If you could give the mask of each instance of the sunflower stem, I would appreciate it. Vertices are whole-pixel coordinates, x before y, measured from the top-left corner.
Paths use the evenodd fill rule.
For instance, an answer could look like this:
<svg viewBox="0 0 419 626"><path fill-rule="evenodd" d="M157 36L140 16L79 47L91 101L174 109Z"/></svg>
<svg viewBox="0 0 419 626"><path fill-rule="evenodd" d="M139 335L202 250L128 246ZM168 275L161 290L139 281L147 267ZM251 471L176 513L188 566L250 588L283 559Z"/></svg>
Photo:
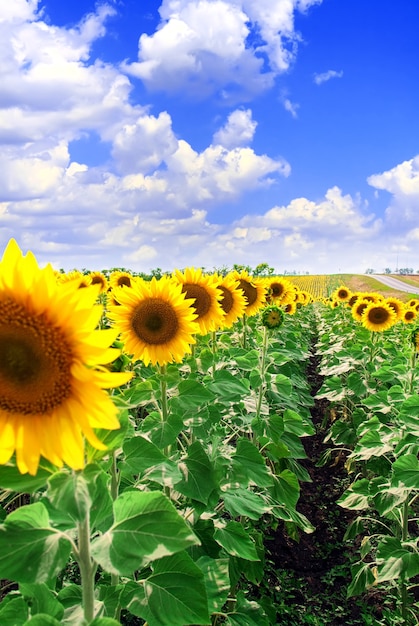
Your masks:
<svg viewBox="0 0 419 626"><path fill-rule="evenodd" d="M82 597L82 602L84 618L88 625L94 618L94 579L96 571L96 564L92 559L90 553L90 512L88 511L84 519L78 523L78 563L81 577Z"/></svg>
<svg viewBox="0 0 419 626"><path fill-rule="evenodd" d="M256 420L259 420L264 393L265 383L265 375L266 359L268 344L268 330L265 325L263 328L263 342L262 347L260 367L261 383L259 388L259 392L257 405L256 410Z"/></svg>
<svg viewBox="0 0 419 626"><path fill-rule="evenodd" d="M117 454L114 449L112 456L112 463L110 471L111 477L111 497L114 502L118 498L119 488L120 479L118 470L117 465ZM115 586L119 584L119 575L112 573L111 576L111 585ZM120 610L120 606L119 603L115 611L115 619L119 620Z"/></svg>

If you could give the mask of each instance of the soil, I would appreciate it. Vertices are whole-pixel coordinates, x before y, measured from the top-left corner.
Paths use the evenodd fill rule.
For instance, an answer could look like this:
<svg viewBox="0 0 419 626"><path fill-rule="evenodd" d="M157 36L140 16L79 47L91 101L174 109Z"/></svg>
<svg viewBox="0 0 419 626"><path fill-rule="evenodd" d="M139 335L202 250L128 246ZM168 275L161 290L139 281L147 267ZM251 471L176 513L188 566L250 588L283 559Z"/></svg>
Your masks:
<svg viewBox="0 0 419 626"><path fill-rule="evenodd" d="M382 616L383 596L376 591L363 597L347 598L347 588L351 581L350 562L357 559L357 545L343 541L345 532L357 513L338 507L336 502L350 482L345 465L345 456L336 454L324 467L317 465L325 450L333 445L323 443L327 431L322 428L329 409L328 400L316 400L311 412L316 434L303 440L308 459L301 461L313 481L301 483L300 499L297 509L306 516L315 527L315 532L308 534L301 532L298 542L289 537L283 524L268 534L265 543L268 559L271 563L268 588L276 590L272 597L273 605L278 607L276 619L272 624L294 626L302 624L314 624L318 626L363 626L367 623L375 625ZM307 373L314 396L323 382L317 371L317 358L312 356ZM366 613L371 621L366 621Z"/></svg>

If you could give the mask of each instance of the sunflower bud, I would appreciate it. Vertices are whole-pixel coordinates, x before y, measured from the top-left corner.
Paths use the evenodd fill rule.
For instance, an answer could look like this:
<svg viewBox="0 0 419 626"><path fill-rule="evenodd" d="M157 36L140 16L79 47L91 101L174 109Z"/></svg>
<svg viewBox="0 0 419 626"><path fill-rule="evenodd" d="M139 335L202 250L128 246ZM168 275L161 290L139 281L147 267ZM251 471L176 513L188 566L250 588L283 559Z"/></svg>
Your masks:
<svg viewBox="0 0 419 626"><path fill-rule="evenodd" d="M277 328L283 324L284 318L284 314L281 308L275 305L271 305L264 308L261 315L262 324L269 329L273 329Z"/></svg>

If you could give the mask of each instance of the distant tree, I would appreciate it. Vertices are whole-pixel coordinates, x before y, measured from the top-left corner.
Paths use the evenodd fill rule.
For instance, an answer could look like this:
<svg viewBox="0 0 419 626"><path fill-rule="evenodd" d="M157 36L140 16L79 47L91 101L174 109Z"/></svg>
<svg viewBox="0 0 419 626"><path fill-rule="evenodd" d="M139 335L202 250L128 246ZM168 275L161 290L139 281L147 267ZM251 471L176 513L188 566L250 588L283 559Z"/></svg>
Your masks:
<svg viewBox="0 0 419 626"><path fill-rule="evenodd" d="M400 268L399 270L399 274L404 275L413 274L413 268Z"/></svg>
<svg viewBox="0 0 419 626"><path fill-rule="evenodd" d="M387 274L391 274L392 272L391 268L387 268L389 267L385 268L384 273Z"/></svg>
<svg viewBox="0 0 419 626"><path fill-rule="evenodd" d="M374 274L375 272L375 270L371 268L367 268L367 271L366 269L365 274Z"/></svg>
<svg viewBox="0 0 419 626"><path fill-rule="evenodd" d="M269 264L265 262L257 265L253 272L253 275L258 276L269 276L273 274L274 272L274 268L268 265Z"/></svg>

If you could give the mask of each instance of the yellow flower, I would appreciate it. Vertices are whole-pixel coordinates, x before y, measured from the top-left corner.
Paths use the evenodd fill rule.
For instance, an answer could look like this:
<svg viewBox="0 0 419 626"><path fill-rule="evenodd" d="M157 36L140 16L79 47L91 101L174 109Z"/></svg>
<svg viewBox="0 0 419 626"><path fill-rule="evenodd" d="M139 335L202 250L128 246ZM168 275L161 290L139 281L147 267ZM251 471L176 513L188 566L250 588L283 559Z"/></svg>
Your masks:
<svg viewBox="0 0 419 626"><path fill-rule="evenodd" d="M120 306L109 306L109 316L120 333L127 352L148 365L149 363L163 365L173 362L181 362L186 354L191 353L191 345L196 343L195 334L199 332L199 326L195 321L196 315L192 307L193 301L186 298L181 286L165 276L158 280L154 276L150 282L144 281L135 281L131 289L121 288L117 290L116 299Z"/></svg>
<svg viewBox="0 0 419 626"><path fill-rule="evenodd" d="M371 303L371 301L363 311L361 321L362 325L371 331L377 331L381 332L390 328L397 320L397 315L393 308L389 305L382 301L383 302Z"/></svg>
<svg viewBox="0 0 419 626"><path fill-rule="evenodd" d="M351 291L344 286L341 286L335 290L332 294L332 299L339 302L345 302L349 300L352 294Z"/></svg>
<svg viewBox="0 0 419 626"><path fill-rule="evenodd" d="M224 315L221 326L225 328L229 328L244 314L246 307L246 301L242 289L239 288L239 282L230 274L228 274L224 277L220 277L216 288L221 291L222 297L220 302Z"/></svg>
<svg viewBox="0 0 419 626"><path fill-rule="evenodd" d="M295 300L295 294L294 285L288 280L284 278L278 277L267 278L267 286L268 292L272 302L276 304L287 304Z"/></svg>
<svg viewBox="0 0 419 626"><path fill-rule="evenodd" d="M191 304L195 311L197 316L196 321L199 324L200 332L203 335L215 330L223 323L224 315L220 302L222 298L222 294L217 288L217 277L214 275L204 275L201 269L187 268L184 272L177 270L173 273L172 279L179 284L188 299L193 299Z"/></svg>
<svg viewBox="0 0 419 626"><path fill-rule="evenodd" d="M297 303L295 302L290 302L284 305L284 311L286 314L293 315L296 313L297 309Z"/></svg>
<svg viewBox="0 0 419 626"><path fill-rule="evenodd" d="M102 272L98 271L92 271L94 272L90 272L91 284L93 285L98 284L100 287L100 293L103 293L107 291L108 287L108 281L106 277Z"/></svg>
<svg viewBox="0 0 419 626"><path fill-rule="evenodd" d="M385 298L384 302L388 305L395 311L396 315L396 321L398 321L402 319L404 314L405 306L403 302L397 298Z"/></svg>
<svg viewBox="0 0 419 626"><path fill-rule="evenodd" d="M252 277L244 270L239 272L234 270L233 277L239 281L239 288L243 291L246 301L246 307L245 314L250 317L256 313L266 304L267 294L266 280L258 277Z"/></svg>
<svg viewBox="0 0 419 626"><path fill-rule="evenodd" d="M415 321L417 317L417 312L415 308L413 307L407 307L409 306L405 307L402 313L401 318L402 319L404 323L411 323Z"/></svg>
<svg viewBox="0 0 419 626"><path fill-rule="evenodd" d="M94 305L98 294L97 288L78 289L77 281L58 283L53 268L49 265L41 270L31 251L24 257L15 240L10 240L0 264L0 464L8 463L15 452L17 468L22 473L36 474L41 456L57 466L67 465L76 470L84 467L84 436L96 449L107 449L94 433L93 428L118 429L117 409L105 389L126 383L131 377L131 373L112 373L102 366L116 359L120 352L109 347L117 336L114 330L99 331L95 330L102 313L102 307Z"/></svg>
<svg viewBox="0 0 419 626"><path fill-rule="evenodd" d="M362 299L360 296L351 308L351 313L353 318L357 321L361 322L362 318L362 315L364 311L370 303L370 301Z"/></svg>
<svg viewBox="0 0 419 626"><path fill-rule="evenodd" d="M109 280L110 286L111 288L124 287L131 287L135 281L134 277L128 272L120 270L116 270L111 272Z"/></svg>

